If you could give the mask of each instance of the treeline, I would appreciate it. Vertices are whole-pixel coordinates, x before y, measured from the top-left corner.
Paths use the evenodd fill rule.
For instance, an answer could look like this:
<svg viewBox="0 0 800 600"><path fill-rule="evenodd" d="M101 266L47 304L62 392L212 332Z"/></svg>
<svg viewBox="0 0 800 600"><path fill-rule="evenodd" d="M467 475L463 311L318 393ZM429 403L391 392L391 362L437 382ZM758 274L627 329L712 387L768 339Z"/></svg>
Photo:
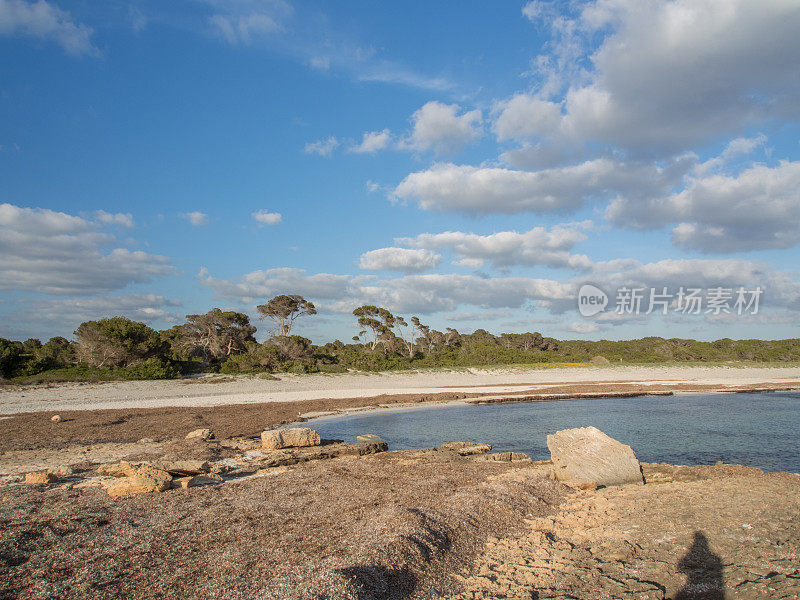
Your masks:
<svg viewBox="0 0 800 600"><path fill-rule="evenodd" d="M320 346L293 332L297 318L317 314L313 303L298 295L280 295L256 307L261 319L273 322L272 336L261 344L254 337L257 330L246 314L215 308L204 314L187 315L185 323L160 332L123 316L83 322L75 332L74 342L60 336L43 343L39 340L12 341L0 338L0 378L16 382L85 381L125 379L169 379L200 372L243 373L289 372L298 374L320 372L370 371L443 366L473 366L548 363L638 363L680 361L754 361L785 362L800 361L800 339L773 341L724 339L713 342L652 337L628 341L560 341L534 333L494 335L482 329L465 335L450 327L440 332L421 322L417 316L407 320L381 307L365 305L353 310L359 329L348 344L338 340Z"/></svg>

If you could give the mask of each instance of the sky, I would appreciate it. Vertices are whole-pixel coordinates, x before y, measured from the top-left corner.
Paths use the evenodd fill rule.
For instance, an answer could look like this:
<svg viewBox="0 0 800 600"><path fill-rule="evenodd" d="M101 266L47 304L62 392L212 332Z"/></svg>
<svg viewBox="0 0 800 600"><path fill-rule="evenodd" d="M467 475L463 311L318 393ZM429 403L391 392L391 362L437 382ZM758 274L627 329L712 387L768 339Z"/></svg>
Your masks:
<svg viewBox="0 0 800 600"><path fill-rule="evenodd" d="M627 339L654 336L703 339L797 337L800 320L800 2L789 0L597 0L593 2L405 2L258 0L73 0L0 0L0 336L13 339L67 337L85 320L122 314L160 329L184 322L184 316L217 307L250 313L262 340L271 333L254 308L276 294L300 294L317 305L318 314L298 320L295 331L319 343L357 334L352 309L362 304L375 304L443 330L509 332L537 331L562 339ZM579 310L580 290L589 283L608 299L604 310L590 316ZM702 302L690 308L682 299L692 292ZM642 297L638 311L627 299Z"/></svg>

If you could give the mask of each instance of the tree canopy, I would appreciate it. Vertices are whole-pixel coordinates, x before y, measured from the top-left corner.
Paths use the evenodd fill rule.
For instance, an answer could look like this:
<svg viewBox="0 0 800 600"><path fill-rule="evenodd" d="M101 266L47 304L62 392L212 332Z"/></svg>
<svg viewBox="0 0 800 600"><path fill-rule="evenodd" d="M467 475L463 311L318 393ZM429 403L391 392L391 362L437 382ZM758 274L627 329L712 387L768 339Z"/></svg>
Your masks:
<svg viewBox="0 0 800 600"><path fill-rule="evenodd" d="M312 315L317 314L317 310L312 302L305 300L301 295L280 295L274 297L265 304L256 307L262 319L267 318L271 320L275 323L275 334L279 336L289 336L292 328L296 319L303 315Z"/></svg>

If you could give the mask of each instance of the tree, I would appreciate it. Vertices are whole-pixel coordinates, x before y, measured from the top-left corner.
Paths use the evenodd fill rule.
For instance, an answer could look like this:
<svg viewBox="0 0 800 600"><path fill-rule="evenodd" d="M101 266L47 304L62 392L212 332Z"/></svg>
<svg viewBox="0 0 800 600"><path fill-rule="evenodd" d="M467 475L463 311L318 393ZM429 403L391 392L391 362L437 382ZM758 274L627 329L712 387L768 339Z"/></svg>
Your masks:
<svg viewBox="0 0 800 600"><path fill-rule="evenodd" d="M368 342L372 351L374 351L383 336L395 326L396 320L395 316L387 309L370 305L365 305L355 309L353 312L354 316L358 317L358 325L363 329L358 336L365 335L371 331L371 336Z"/></svg>
<svg viewBox="0 0 800 600"><path fill-rule="evenodd" d="M22 363L23 346L22 342L9 340L0 337L0 377L7 378L13 377L16 371Z"/></svg>
<svg viewBox="0 0 800 600"><path fill-rule="evenodd" d="M222 311L217 307L204 314L187 315L187 323L183 326L183 336L186 344L201 353L205 362L212 360L220 360L233 354L246 351L248 342L255 342L253 335L258 329L250 324L248 316L242 313L231 311Z"/></svg>
<svg viewBox="0 0 800 600"><path fill-rule="evenodd" d="M144 360L163 356L167 348L158 333L143 323L133 321L124 317L113 317L82 323L75 332L77 339L75 347L78 360L97 367L124 367Z"/></svg>
<svg viewBox="0 0 800 600"><path fill-rule="evenodd" d="M448 346L460 346L462 342L462 337L460 333L456 329L447 327L446 331L444 344Z"/></svg>
<svg viewBox="0 0 800 600"><path fill-rule="evenodd" d="M275 324L275 334L281 336L289 336L295 320L303 315L312 315L317 314L314 304L306 300L301 295L280 295L271 299L264 305L259 305L256 307L262 319L267 318L271 319Z"/></svg>

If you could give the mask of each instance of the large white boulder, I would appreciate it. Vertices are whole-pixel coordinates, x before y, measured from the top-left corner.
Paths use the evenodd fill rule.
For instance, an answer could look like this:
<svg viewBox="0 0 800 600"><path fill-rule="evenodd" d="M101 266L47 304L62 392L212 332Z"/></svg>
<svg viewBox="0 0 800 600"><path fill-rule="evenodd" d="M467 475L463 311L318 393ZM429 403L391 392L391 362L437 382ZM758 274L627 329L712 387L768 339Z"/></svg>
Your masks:
<svg viewBox="0 0 800 600"><path fill-rule="evenodd" d="M558 480L573 486L607 486L627 484L645 484L639 462L630 446L625 445L605 434L594 426L559 431L547 437L547 445L550 450L554 476Z"/></svg>

